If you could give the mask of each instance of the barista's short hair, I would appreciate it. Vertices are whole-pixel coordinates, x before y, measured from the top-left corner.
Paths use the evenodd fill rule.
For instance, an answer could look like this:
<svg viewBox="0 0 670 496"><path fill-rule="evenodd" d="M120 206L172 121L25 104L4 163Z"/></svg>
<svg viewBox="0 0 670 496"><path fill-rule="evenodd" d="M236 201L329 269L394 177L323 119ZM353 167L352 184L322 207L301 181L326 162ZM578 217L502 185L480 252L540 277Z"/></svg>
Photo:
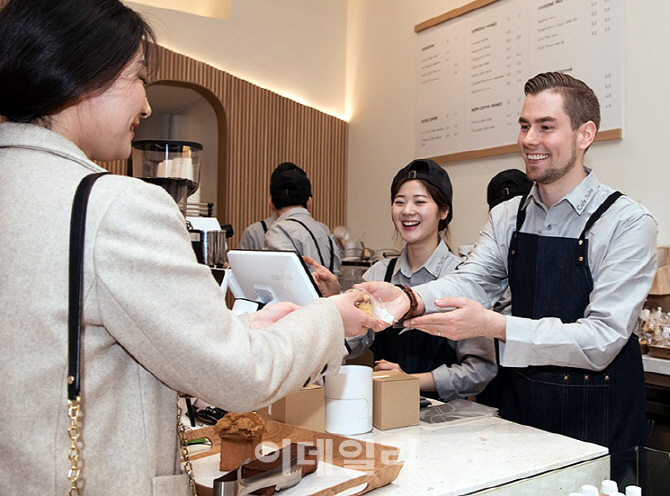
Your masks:
<svg viewBox="0 0 670 496"><path fill-rule="evenodd" d="M48 120L49 116L75 103L85 96L103 91L113 83L124 68L141 48L148 63L154 59L155 37L150 27L140 15L117 0L10 0L0 12L0 114L11 121L28 123Z"/></svg>
<svg viewBox="0 0 670 496"><path fill-rule="evenodd" d="M312 195L311 184L304 170L290 162L285 162L278 165L271 175L270 186L271 202L277 210L287 207L293 207L300 206L306 208L308 200Z"/></svg>
<svg viewBox="0 0 670 496"><path fill-rule="evenodd" d="M581 125L589 121L594 122L597 131L600 125L600 108L598 100L592 89L582 81L564 73L556 72L539 73L525 83L524 90L525 95L535 95L546 90L558 92L563 97L564 109L570 118L572 131L576 131Z"/></svg>

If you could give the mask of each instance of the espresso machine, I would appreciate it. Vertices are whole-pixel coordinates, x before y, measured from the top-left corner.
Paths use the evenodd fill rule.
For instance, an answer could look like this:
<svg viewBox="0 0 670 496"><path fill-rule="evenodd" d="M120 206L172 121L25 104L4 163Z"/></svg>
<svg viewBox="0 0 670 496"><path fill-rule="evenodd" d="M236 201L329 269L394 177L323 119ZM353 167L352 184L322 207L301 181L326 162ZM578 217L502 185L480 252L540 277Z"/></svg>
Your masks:
<svg viewBox="0 0 670 496"><path fill-rule="evenodd" d="M224 266L226 265L227 241L234 233L231 225L220 225L215 217L187 217L187 198L197 191L200 179L202 145L197 142L169 140L137 140L132 143L132 170L133 176L163 187L173 198L178 205L187 222L191 240L198 262L209 266L215 278L220 284L224 276Z"/></svg>

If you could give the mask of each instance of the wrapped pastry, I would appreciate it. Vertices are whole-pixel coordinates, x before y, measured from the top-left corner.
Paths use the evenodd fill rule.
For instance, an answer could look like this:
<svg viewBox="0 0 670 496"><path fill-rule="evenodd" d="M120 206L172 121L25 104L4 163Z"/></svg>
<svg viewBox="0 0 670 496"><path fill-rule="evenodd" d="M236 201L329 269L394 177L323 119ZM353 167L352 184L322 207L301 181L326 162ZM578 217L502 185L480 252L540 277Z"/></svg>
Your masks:
<svg viewBox="0 0 670 496"><path fill-rule="evenodd" d="M357 291L363 293L363 299L355 303L358 308L374 318L388 324L389 326L394 324L397 320L387 311L383 302L373 296L363 288L349 289L347 292L352 291Z"/></svg>

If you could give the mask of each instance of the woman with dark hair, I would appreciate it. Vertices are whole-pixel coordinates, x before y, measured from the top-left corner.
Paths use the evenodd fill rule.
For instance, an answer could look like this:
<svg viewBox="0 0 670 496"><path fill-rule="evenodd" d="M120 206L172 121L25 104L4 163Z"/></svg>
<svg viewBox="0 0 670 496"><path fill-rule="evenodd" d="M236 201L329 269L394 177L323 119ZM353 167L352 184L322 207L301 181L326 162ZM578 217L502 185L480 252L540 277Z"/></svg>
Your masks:
<svg viewBox="0 0 670 496"><path fill-rule="evenodd" d="M81 460L70 474L67 395L68 371L68 274L70 218L75 190L83 177L103 170L90 160L128 158L135 127L151 112L144 90L153 33L140 16L117 0L10 0L0 13L0 113L10 121L0 124L0 211L0 259L6 261L0 277L0 360L4 366L0 399L8 422L0 441L2 494L60 495L73 485L96 495L188 495L187 475L181 474L177 438L177 390L227 410L242 412L261 407L308 383L338 369L345 354L344 336L359 334L377 323L354 305L361 293L320 300L300 309L291 304L278 304L244 317L233 316L207 266L197 264L183 217L173 199L161 188L133 178L110 175L100 178L91 191L86 222L83 299L82 368Z"/></svg>
<svg viewBox="0 0 670 496"><path fill-rule="evenodd" d="M411 287L434 280L455 270L462 260L451 252L445 241L449 224L452 218L452 186L447 172L432 160L419 159L413 161L397 173L391 185L391 215L396 231L406 244L398 258L380 260L363 275L364 281L384 281ZM419 377L422 394L445 401L475 395L482 391L497 372L493 340L486 338L452 341L415 330L391 327L380 333L371 332L348 340L354 358L370 346L375 356L375 370L399 370ZM323 292L334 294L340 290L335 277L311 259L307 262L315 268L315 278Z"/></svg>

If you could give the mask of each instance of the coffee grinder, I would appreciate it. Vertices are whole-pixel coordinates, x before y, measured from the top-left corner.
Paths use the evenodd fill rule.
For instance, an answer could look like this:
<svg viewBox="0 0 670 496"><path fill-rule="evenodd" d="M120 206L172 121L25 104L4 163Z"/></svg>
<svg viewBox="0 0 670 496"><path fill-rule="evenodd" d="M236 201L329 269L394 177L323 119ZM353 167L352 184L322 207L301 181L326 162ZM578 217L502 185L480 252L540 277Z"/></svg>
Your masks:
<svg viewBox="0 0 670 496"><path fill-rule="evenodd" d="M200 177L200 161L203 148L201 144L193 142L166 140L139 140L133 142L132 161L133 176L163 187L174 199L186 218L187 198L198 189Z"/></svg>

